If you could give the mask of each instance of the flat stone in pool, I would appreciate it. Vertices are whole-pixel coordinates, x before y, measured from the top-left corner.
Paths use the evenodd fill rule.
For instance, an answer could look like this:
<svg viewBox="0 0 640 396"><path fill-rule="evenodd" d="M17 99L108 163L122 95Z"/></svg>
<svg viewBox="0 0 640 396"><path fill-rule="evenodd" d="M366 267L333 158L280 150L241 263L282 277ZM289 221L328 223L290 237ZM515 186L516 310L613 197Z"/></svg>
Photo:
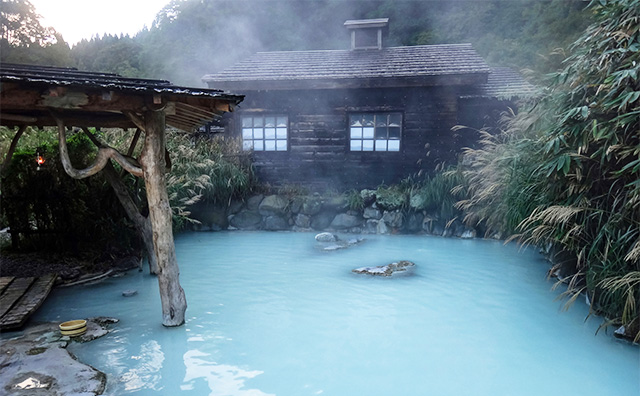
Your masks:
<svg viewBox="0 0 640 396"><path fill-rule="evenodd" d="M400 272L404 272L410 269L416 265L412 261L402 260L400 261L391 263L383 266L369 267L365 267L354 269L353 268L352 272L360 274L364 274L378 276L391 276L395 273Z"/></svg>

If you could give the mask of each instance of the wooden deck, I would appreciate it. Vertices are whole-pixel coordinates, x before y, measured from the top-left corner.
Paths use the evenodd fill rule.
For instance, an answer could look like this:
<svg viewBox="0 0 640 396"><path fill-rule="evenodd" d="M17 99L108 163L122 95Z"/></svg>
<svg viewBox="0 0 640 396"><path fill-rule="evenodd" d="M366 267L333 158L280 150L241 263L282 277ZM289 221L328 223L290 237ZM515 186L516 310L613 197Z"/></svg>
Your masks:
<svg viewBox="0 0 640 396"><path fill-rule="evenodd" d="M32 277L25 278L5 277L0 277L0 330L16 329L20 327L25 323L29 316L39 308L46 298L51 290L56 279L56 275L52 274L36 278Z"/></svg>

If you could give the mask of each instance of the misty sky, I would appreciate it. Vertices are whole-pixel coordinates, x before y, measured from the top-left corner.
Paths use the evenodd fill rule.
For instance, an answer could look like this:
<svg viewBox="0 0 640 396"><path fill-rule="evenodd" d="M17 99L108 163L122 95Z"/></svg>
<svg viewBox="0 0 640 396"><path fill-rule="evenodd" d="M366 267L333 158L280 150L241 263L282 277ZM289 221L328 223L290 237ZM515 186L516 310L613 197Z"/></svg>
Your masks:
<svg viewBox="0 0 640 396"><path fill-rule="evenodd" d="M38 14L42 16L41 22L44 27L52 27L62 35L66 42L72 45L84 38L89 39L97 34L101 36L106 33L115 34L125 33L133 36L145 26L150 27L156 14L171 0L29 0L35 7Z"/></svg>

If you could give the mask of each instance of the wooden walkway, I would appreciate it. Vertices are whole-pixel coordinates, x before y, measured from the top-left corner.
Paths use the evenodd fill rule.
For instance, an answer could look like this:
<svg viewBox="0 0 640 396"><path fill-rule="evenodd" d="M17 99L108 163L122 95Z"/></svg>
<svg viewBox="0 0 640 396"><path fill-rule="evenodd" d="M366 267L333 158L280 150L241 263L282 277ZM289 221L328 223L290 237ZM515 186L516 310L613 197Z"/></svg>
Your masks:
<svg viewBox="0 0 640 396"><path fill-rule="evenodd" d="M51 290L56 279L56 275L52 274L36 278L32 277L25 278L5 277L0 277L0 330L16 329L20 327L25 323L29 316L39 308L46 298Z"/></svg>

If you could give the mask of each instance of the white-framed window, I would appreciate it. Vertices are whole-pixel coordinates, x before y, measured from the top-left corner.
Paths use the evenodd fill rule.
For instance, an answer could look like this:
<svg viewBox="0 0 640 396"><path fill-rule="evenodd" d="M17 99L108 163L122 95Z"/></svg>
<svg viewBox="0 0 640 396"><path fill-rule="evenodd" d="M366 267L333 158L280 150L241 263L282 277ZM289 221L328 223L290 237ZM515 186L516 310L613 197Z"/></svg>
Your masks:
<svg viewBox="0 0 640 396"><path fill-rule="evenodd" d="M242 123L242 130L243 150L247 151L251 150L256 151L287 151L288 123L288 117L283 115L248 115L241 117Z"/></svg>
<svg viewBox="0 0 640 396"><path fill-rule="evenodd" d="M350 151L381 151L396 152L400 151L400 146L402 126L402 114L397 112L386 112L382 113L353 113L349 115L350 145Z"/></svg>

